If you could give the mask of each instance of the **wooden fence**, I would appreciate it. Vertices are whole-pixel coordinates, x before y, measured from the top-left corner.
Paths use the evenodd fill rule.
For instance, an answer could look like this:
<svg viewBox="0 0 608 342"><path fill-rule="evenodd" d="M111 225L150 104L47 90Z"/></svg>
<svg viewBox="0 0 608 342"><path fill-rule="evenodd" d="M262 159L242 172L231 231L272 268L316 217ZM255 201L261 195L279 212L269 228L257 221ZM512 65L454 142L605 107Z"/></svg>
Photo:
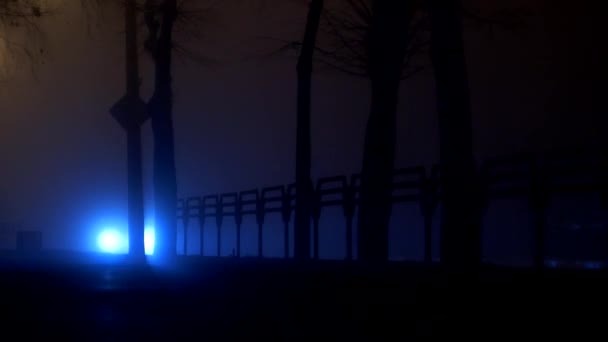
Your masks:
<svg viewBox="0 0 608 342"><path fill-rule="evenodd" d="M545 212L554 194L597 193L602 197L604 211L607 206L607 154L603 151L584 151L540 156L524 155L485 161L481 164L479 172L483 190L484 208L491 206L494 200L514 198L527 200L534 214L535 243L534 264L543 264L545 255L545 237L546 231ZM226 218L233 218L236 225L236 237L235 256L241 256L241 228L245 217L253 217L257 225L257 257L264 257L263 239L266 217L273 213L279 213L283 223L283 245L284 257L289 257L289 227L295 207L295 184L288 184L244 191L191 197L180 199L178 205L178 218L183 228L183 251L187 251L188 239L188 224L195 220L200 230L200 255L204 253L206 225L213 219L217 227L217 252L219 257L222 244L222 228ZM414 203L418 205L424 224L424 238L425 260L431 261L433 219L442 200L440 168L435 165L429 169L422 166L397 169L393 173L392 192L392 203ZM353 259L353 224L359 202L360 174L319 178L314 184L314 195L312 215L312 258L319 258L319 222L324 208L333 207L341 208L346 222L345 238L346 244L346 259Z"/></svg>

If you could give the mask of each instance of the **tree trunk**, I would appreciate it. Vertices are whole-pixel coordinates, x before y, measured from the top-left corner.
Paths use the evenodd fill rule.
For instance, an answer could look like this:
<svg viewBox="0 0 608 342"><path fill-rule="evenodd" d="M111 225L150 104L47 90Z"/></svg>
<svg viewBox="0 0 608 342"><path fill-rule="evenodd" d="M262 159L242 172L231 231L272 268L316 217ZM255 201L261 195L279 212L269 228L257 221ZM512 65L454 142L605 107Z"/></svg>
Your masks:
<svg viewBox="0 0 608 342"><path fill-rule="evenodd" d="M294 237L295 242L294 257L298 259L310 259L310 227L311 217L312 187L310 171L311 165L311 143L310 122L311 100L311 80L314 50L321 16L324 4L324 0L311 0L302 47L297 66L298 85L297 102L296 162L296 199Z"/></svg>
<svg viewBox="0 0 608 342"><path fill-rule="evenodd" d="M391 187L393 174L396 135L395 128L399 86L408 38L407 29L411 18L407 2L395 1L374 1L369 56L370 56L371 96L371 109L366 128L362 171L361 176L358 241L359 259L366 261L388 261L388 229L392 206Z"/></svg>
<svg viewBox="0 0 608 342"><path fill-rule="evenodd" d="M481 219L479 181L473 155L471 113L469 90L464 52L460 11L460 0L431 0L430 5L431 29L431 55L436 84L440 147L441 186L443 199L441 237L441 262L446 265L468 267L477 266L481 260Z"/></svg>
<svg viewBox="0 0 608 342"><path fill-rule="evenodd" d="M144 234L144 217L143 194L142 163L142 151L140 127L135 125L127 129L128 169L128 201L129 205L128 222L129 228L128 234L129 256L136 261L143 261L145 257Z"/></svg>
<svg viewBox="0 0 608 342"><path fill-rule="evenodd" d="M161 5L162 22L154 51L155 73L155 87L153 95L148 104L154 140L153 182L154 182L156 243L155 250L162 256L171 257L176 255L176 215L177 189L172 112L173 101L171 79L172 47L172 32L177 13L176 0L164 0Z"/></svg>
<svg viewBox="0 0 608 342"><path fill-rule="evenodd" d="M142 152L140 128L145 119L145 107L139 96L139 75L137 49L137 39L136 6L135 0L130 0L125 3L126 59L126 94L111 110L112 114L127 132L128 197L128 240L129 256L135 261L143 261L145 257L144 238L143 182L142 177Z"/></svg>
<svg viewBox="0 0 608 342"><path fill-rule="evenodd" d="M372 89L372 101L371 110L366 129L362 172L361 177L359 218L358 254L359 260L370 261L386 261L388 257L388 229L391 212L391 187L394 164L395 142L395 121L398 85L388 85L376 84Z"/></svg>

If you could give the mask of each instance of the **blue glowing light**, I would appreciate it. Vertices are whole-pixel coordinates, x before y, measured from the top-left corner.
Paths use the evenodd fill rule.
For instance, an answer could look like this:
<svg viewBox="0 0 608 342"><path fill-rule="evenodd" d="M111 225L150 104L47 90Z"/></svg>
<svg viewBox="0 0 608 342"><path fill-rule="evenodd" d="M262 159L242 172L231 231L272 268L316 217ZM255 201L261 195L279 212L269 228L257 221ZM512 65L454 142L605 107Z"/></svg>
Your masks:
<svg viewBox="0 0 608 342"><path fill-rule="evenodd" d="M152 255L154 251L155 239L155 231L153 227L146 227L144 231L144 242L145 254L148 255Z"/></svg>
<svg viewBox="0 0 608 342"><path fill-rule="evenodd" d="M98 239L98 244L101 251L108 253L119 253L124 246L124 242L121 235L117 230L111 229L106 229L99 234Z"/></svg>
<svg viewBox="0 0 608 342"><path fill-rule="evenodd" d="M104 253L121 254L126 254L129 249L129 242L130 236L122 234L120 230L113 228L104 228L99 234L97 238L97 242L99 250ZM144 232L144 250L146 255L153 255L155 244L155 229L151 226L146 226Z"/></svg>
<svg viewBox="0 0 608 342"><path fill-rule="evenodd" d="M602 262L596 261L588 261L583 263L583 267L586 269L601 269L605 267L605 266Z"/></svg>

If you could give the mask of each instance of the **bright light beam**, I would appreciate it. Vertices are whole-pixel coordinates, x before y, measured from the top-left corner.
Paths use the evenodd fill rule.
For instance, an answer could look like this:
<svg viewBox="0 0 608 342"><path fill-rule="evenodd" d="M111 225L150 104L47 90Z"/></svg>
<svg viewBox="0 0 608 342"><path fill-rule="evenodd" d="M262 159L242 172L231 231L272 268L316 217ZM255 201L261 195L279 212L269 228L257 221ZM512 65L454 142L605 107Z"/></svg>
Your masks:
<svg viewBox="0 0 608 342"><path fill-rule="evenodd" d="M120 234L117 230L111 229L106 229L99 234L98 239L98 243L99 247L103 252L108 253L119 253L123 246L124 242Z"/></svg>
<svg viewBox="0 0 608 342"><path fill-rule="evenodd" d="M155 231L153 227L146 227L144 231L144 242L145 254L148 255L153 255L155 242Z"/></svg>
<svg viewBox="0 0 608 342"><path fill-rule="evenodd" d="M102 252L115 254L126 253L128 249L128 238L124 237L117 229L108 228L101 231L97 239L98 247ZM153 255L155 244L155 232L154 227L147 226L144 231L144 249L146 255Z"/></svg>

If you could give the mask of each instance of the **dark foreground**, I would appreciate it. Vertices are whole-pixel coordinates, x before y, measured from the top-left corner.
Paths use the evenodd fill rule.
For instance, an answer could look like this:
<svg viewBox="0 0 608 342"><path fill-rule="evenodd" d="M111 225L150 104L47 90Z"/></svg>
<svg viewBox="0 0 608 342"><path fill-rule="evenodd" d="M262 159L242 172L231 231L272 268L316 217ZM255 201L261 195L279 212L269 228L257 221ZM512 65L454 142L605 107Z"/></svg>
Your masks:
<svg viewBox="0 0 608 342"><path fill-rule="evenodd" d="M594 340L605 338L608 314L606 275L599 271L533 271L486 268L478 272L447 272L438 268L412 264L392 264L379 267L331 262L296 264L292 262L225 259L181 259L180 268L171 272L109 263L85 264L51 264L42 266L38 263L2 263L0 269L0 341L12 331L15 340L35 335L72 337L79 340L189 340L193 338L212 340L251 340L257 337L273 340L363 339L368 340L417 340L423 337L479 337L484 340L508 337L527 340L530 336L564 338L564 333L574 334L578 341L594 335Z"/></svg>

